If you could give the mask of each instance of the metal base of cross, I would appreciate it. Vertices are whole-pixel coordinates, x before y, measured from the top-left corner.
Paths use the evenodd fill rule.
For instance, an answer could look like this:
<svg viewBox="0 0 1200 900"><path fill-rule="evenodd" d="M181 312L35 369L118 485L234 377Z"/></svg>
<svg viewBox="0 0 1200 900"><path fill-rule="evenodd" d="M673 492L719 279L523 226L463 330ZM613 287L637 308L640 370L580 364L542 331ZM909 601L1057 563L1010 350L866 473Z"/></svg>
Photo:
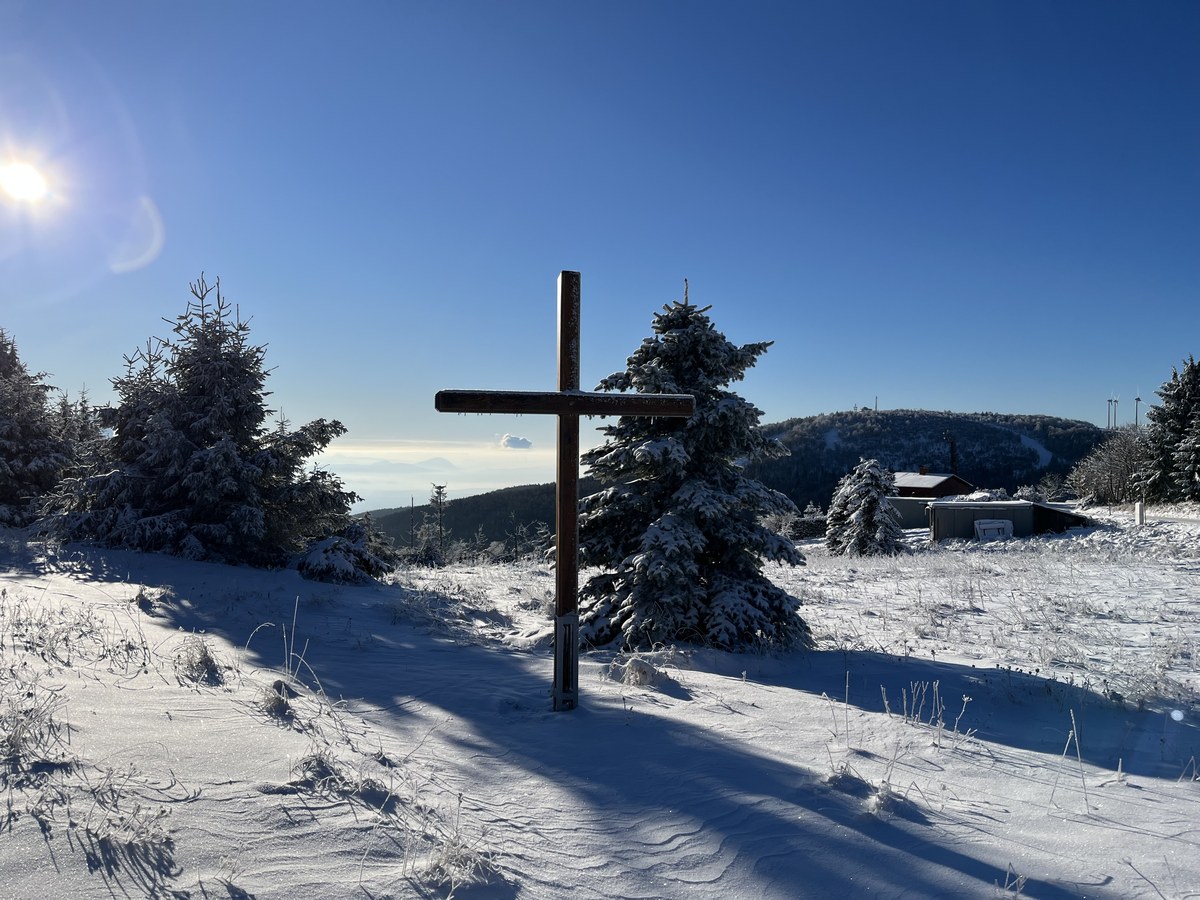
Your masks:
<svg viewBox="0 0 1200 900"><path fill-rule="evenodd" d="M578 676L578 652L579 618L578 614L565 614L556 617L554 651L553 709L558 712L577 708L579 696L577 680Z"/></svg>

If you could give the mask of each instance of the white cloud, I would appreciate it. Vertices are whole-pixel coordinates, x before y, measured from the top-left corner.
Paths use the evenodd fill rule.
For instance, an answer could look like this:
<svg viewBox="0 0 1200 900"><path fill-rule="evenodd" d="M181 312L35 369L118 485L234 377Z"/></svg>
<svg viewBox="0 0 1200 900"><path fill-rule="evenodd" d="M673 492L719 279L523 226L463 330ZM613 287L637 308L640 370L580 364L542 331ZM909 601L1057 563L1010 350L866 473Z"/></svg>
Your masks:
<svg viewBox="0 0 1200 900"><path fill-rule="evenodd" d="M500 440L500 446L507 449L529 449L533 446L532 442L528 439L508 434L505 434Z"/></svg>

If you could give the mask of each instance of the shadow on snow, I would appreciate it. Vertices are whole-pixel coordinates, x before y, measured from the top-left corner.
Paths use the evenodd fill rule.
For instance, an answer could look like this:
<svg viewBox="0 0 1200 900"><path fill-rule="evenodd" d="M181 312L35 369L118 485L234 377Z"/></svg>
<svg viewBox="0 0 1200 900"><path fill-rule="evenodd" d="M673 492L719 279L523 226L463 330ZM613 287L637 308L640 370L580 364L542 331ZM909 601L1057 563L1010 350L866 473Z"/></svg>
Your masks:
<svg viewBox="0 0 1200 900"><path fill-rule="evenodd" d="M294 572L264 572L129 553L74 549L52 568L83 579L125 584L131 599L140 584L159 589L166 600L154 611L182 630L216 632L247 652L247 662L274 669L283 664L282 633L296 623L292 640L331 698L345 697L367 720L416 738L439 718L458 721L440 739L458 742L467 776L486 781L491 763L517 767L629 827L605 839L627 858L612 863L645 870L663 861L667 882L716 880L729 866L741 871L763 897L803 895L805 885L928 896L953 886L970 893L1005 883L1006 873L991 862L940 839L939 817L987 837L987 827L969 816L930 810L898 800L890 816L866 814L863 801L876 789L850 772L832 778L815 767L760 755L715 729L631 711L589 696L585 681L581 708L570 713L549 713L550 655L489 645L404 614L409 591L382 586L347 588L304 581ZM1195 726L1152 712L1133 711L1082 688L1030 674L864 652L815 652L776 657L697 652L697 667L736 678L748 670L753 681L883 713L885 692L892 716L925 685L922 718L930 719L935 684L948 730L965 695L973 700L960 725L983 741L1060 757L1070 730L1072 709L1080 728L1079 748L1086 761L1115 770L1119 758L1126 773L1178 777L1183 758L1196 743ZM1029 897L1065 898L1104 888L1104 882L1087 884L1028 880L1022 892ZM507 807L498 820L532 843L540 840L538 823ZM423 609L462 606L455 598L425 591ZM472 890L471 896L513 895L511 883ZM248 641L249 633L266 621L276 626ZM521 872L520 879L553 878L553 873ZM48 565L22 558L22 567Z"/></svg>

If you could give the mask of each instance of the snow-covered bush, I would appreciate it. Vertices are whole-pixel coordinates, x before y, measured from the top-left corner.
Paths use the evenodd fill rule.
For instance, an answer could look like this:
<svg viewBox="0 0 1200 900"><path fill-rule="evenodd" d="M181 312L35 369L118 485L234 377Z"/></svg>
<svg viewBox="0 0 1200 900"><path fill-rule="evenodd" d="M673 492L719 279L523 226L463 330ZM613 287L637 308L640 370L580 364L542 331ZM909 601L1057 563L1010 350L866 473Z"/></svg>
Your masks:
<svg viewBox="0 0 1200 900"><path fill-rule="evenodd" d="M1104 440L1073 468L1068 477L1068 484L1078 496L1090 498L1092 502L1104 504L1131 502L1139 498L1137 481L1139 457L1142 451L1142 442L1135 426L1125 426L1109 430Z"/></svg>
<svg viewBox="0 0 1200 900"><path fill-rule="evenodd" d="M825 534L826 520L824 511L811 500L800 514L792 511L769 514L761 520L765 527L795 541L821 536Z"/></svg>
<svg viewBox="0 0 1200 900"><path fill-rule="evenodd" d="M979 489L971 493L952 497L942 498L946 500L956 500L966 502L978 503L983 502L995 502L1006 501L1011 499L1004 488L989 488L985 489Z"/></svg>
<svg viewBox="0 0 1200 900"><path fill-rule="evenodd" d="M1056 472L1046 472L1039 480L1035 488L1044 498L1044 502L1056 502L1062 500L1068 496L1069 490L1065 476Z"/></svg>
<svg viewBox="0 0 1200 900"><path fill-rule="evenodd" d="M888 501L888 496L894 492L894 477L882 468L878 460L863 460L840 481L832 499L827 516L826 546L833 555L862 556L894 555L905 550L903 531L898 514Z"/></svg>
<svg viewBox="0 0 1200 900"><path fill-rule="evenodd" d="M1029 485L1023 485L1018 488L1013 496L1013 499L1033 502L1038 503L1046 503L1047 499L1042 491L1038 487Z"/></svg>
<svg viewBox="0 0 1200 900"><path fill-rule="evenodd" d="M632 649L682 641L732 648L767 645L788 646L808 641L808 628L798 614L798 602L761 573L764 559L800 565L805 560L790 539L762 524L769 516L797 515L789 498L744 475L743 466L758 459L786 454L786 449L759 429L760 410L725 387L742 376L769 347L769 341L737 347L717 331L703 309L690 305L686 297L653 316L653 333L628 360L626 370L603 379L598 389L695 395L696 411L690 418L626 417L603 429L606 441L582 456L592 475L608 487L582 500L580 564L602 569L582 587L581 637L595 646L618 642Z"/></svg>
<svg viewBox="0 0 1200 900"><path fill-rule="evenodd" d="M399 561L399 556L388 538L376 530L370 516L353 522L338 534L314 542L296 565L302 577L318 581L347 584L364 583L381 577L394 569Z"/></svg>

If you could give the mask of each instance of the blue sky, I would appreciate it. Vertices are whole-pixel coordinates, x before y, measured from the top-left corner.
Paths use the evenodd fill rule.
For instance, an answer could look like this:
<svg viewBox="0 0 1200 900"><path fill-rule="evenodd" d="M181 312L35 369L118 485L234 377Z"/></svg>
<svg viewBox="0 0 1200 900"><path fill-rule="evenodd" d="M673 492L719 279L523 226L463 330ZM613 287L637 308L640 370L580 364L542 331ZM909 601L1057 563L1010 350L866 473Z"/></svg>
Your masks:
<svg viewBox="0 0 1200 900"><path fill-rule="evenodd" d="M764 423L861 406L1053 414L1106 424L1111 396L1124 422L1197 346L1200 244L1200 5L1190 2L548 2L0 2L0 161L27 160L44 172L52 194L37 206L0 199L0 324L14 336L24 361L64 389L105 399L125 356L185 309L190 280L217 277L268 348L273 401L292 421L337 417L349 427L326 460L374 508L424 500L434 480L456 497L510 484L553 480L553 422L540 417L444 416L432 410L438 388L552 389L555 377L555 278L562 268L582 271L584 387L623 367L662 305L682 296L683 279L731 341L776 341L738 390L764 410Z"/></svg>

